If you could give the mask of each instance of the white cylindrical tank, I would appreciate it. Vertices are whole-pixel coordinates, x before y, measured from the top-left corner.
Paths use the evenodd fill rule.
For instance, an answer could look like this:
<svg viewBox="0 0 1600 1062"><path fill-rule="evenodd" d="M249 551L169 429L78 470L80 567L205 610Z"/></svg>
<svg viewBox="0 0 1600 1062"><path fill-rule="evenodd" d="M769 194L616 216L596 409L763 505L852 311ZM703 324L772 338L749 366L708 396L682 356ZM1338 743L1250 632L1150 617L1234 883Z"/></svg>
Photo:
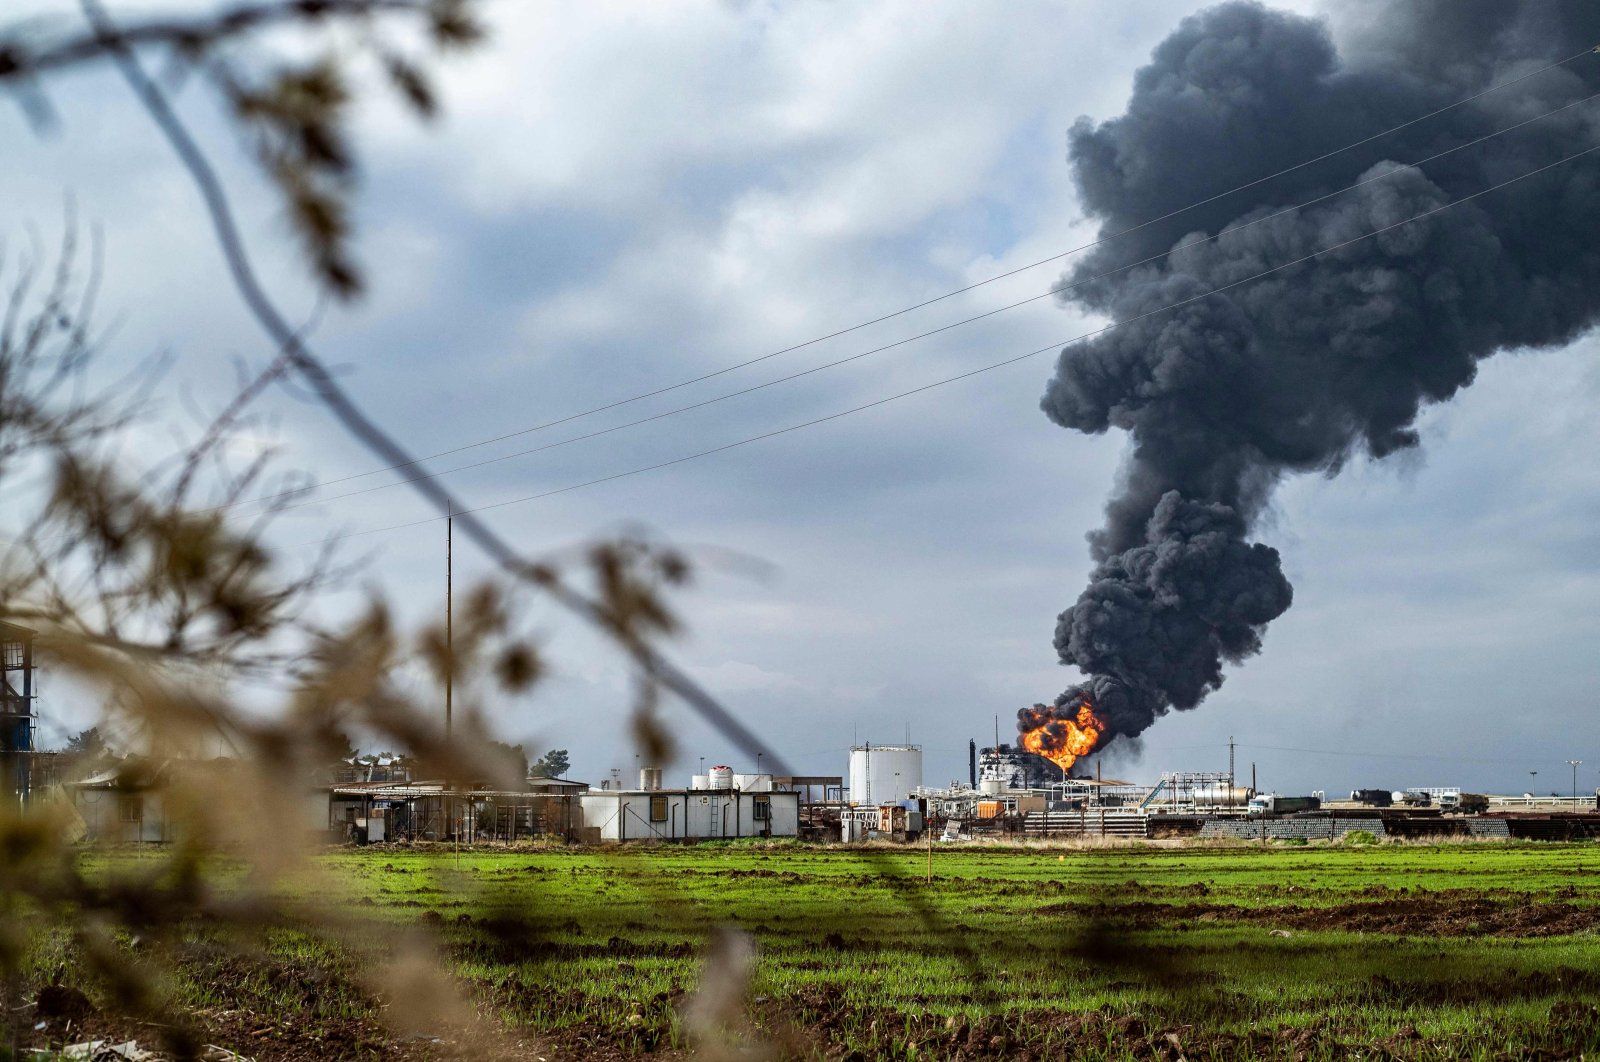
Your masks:
<svg viewBox="0 0 1600 1062"><path fill-rule="evenodd" d="M641 767L639 774L639 789L647 791L657 791L662 788L663 772L661 768L653 767Z"/></svg>
<svg viewBox="0 0 1600 1062"><path fill-rule="evenodd" d="M1247 805L1252 792L1246 787L1240 787L1218 784L1194 788L1191 795L1194 804L1210 806L1235 806L1242 807Z"/></svg>
<svg viewBox="0 0 1600 1062"><path fill-rule="evenodd" d="M985 778L980 781L980 792L986 796L995 796L999 795L1004 791L1005 785L1002 779L994 778Z"/></svg>
<svg viewBox="0 0 1600 1062"><path fill-rule="evenodd" d="M732 790L734 773L731 767L724 765L716 765L708 773L708 787L713 790Z"/></svg>
<svg viewBox="0 0 1600 1062"><path fill-rule="evenodd" d="M851 747L849 762L849 789L851 804L876 806L904 801L922 784L922 748L916 745L864 745Z"/></svg>

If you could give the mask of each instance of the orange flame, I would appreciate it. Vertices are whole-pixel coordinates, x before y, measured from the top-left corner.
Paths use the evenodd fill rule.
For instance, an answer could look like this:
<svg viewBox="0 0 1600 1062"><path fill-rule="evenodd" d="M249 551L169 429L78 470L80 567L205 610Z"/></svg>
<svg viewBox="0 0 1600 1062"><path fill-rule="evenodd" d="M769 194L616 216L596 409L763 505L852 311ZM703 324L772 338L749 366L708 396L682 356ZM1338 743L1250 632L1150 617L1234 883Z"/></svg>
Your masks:
<svg viewBox="0 0 1600 1062"><path fill-rule="evenodd" d="M1065 771L1095 747L1106 728L1106 723L1094 713L1092 704L1086 700L1079 706L1075 719L1052 719L1022 734L1021 741L1026 749L1050 760Z"/></svg>

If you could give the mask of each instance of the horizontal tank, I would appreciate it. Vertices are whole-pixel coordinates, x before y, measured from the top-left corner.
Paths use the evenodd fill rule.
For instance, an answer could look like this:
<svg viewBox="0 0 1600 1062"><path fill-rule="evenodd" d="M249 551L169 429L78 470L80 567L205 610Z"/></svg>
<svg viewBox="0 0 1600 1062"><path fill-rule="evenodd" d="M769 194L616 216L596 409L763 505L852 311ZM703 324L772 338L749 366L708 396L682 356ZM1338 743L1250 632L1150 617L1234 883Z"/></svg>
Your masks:
<svg viewBox="0 0 1600 1062"><path fill-rule="evenodd" d="M922 748L916 745L864 745L851 747L849 755L849 790L851 804L876 806L904 801L922 784Z"/></svg>
<svg viewBox="0 0 1600 1062"><path fill-rule="evenodd" d="M1248 805L1252 792L1249 788L1223 785L1209 785L1192 789L1191 799L1195 805L1231 807L1243 807Z"/></svg>

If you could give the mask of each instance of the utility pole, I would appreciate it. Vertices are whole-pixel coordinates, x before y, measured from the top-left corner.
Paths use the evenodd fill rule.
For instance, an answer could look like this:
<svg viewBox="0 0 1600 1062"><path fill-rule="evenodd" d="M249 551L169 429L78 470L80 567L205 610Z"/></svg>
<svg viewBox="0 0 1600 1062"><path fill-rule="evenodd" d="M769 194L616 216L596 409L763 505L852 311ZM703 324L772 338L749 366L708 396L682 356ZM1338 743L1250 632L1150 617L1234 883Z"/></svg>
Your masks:
<svg viewBox="0 0 1600 1062"><path fill-rule="evenodd" d="M1579 760L1569 760L1568 763L1572 768L1572 796L1575 802L1577 798L1577 768L1582 765L1583 761Z"/></svg>
<svg viewBox="0 0 1600 1062"><path fill-rule="evenodd" d="M1229 745L1229 786L1231 790L1235 785L1235 746L1234 737L1230 734Z"/></svg>
<svg viewBox="0 0 1600 1062"><path fill-rule="evenodd" d="M447 742L451 734L453 721L453 672L454 668L453 651L453 508L447 511L447 580L446 613L445 705L445 732ZM456 869L460 870L460 835L464 826L464 820L460 823L455 822L455 816L460 807L459 801L447 797L446 816L454 836L454 853Z"/></svg>
<svg viewBox="0 0 1600 1062"><path fill-rule="evenodd" d="M447 517L447 580L445 690L445 730L448 738L452 728L453 698L453 510Z"/></svg>

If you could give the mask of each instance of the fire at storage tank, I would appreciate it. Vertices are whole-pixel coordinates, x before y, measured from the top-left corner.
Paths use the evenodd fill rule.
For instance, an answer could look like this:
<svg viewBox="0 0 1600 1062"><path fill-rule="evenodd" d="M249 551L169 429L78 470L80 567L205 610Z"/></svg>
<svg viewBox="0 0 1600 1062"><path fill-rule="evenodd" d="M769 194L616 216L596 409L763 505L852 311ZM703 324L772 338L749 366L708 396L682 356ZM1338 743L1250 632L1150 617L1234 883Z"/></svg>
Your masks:
<svg viewBox="0 0 1600 1062"><path fill-rule="evenodd" d="M1020 710L1018 717L1018 729L1023 747L1054 762L1066 778L1075 762L1097 748L1108 726L1095 712L1094 706L1087 697L1079 697L1075 703L1053 707L1042 704Z"/></svg>

